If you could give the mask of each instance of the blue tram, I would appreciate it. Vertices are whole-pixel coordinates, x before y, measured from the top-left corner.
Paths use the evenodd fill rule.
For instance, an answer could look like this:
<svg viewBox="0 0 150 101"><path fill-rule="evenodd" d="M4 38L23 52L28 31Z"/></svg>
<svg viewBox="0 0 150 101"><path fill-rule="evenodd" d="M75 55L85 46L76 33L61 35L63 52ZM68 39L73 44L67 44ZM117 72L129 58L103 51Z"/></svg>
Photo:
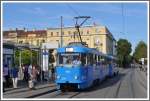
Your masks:
<svg viewBox="0 0 150 101"><path fill-rule="evenodd" d="M62 89L67 86L76 87L74 88L80 89L84 89L90 87L93 83L97 83L101 81L107 77L108 76L112 76L113 74L113 72L112 57L107 55L103 54L97 50L92 48L89 48L83 45L79 44L77 46L77 44L75 45L69 45L65 47L59 48L57 50L57 57L56 76L56 82L58 89Z"/></svg>

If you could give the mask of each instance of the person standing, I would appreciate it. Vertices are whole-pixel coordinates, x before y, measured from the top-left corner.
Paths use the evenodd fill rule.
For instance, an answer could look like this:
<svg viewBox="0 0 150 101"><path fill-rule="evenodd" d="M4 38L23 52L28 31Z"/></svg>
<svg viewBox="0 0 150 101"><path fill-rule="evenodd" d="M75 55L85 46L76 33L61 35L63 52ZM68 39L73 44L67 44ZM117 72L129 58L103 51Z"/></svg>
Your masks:
<svg viewBox="0 0 150 101"><path fill-rule="evenodd" d="M18 78L18 73L19 71L17 67L14 67L12 70L12 78L13 84L13 88L17 88Z"/></svg>
<svg viewBox="0 0 150 101"><path fill-rule="evenodd" d="M23 72L24 70L24 80L27 84L28 83L29 77L28 69L28 65L25 65L24 68Z"/></svg>
<svg viewBox="0 0 150 101"><path fill-rule="evenodd" d="M32 68L32 80L34 84L34 87L37 82L37 77L38 71L34 65Z"/></svg>
<svg viewBox="0 0 150 101"><path fill-rule="evenodd" d="M52 78L52 82L55 78L55 72L53 64L52 63L51 71L52 77L51 75Z"/></svg>
<svg viewBox="0 0 150 101"><path fill-rule="evenodd" d="M8 71L8 67L5 63L3 70L3 92L5 92L5 88L7 84Z"/></svg>
<svg viewBox="0 0 150 101"><path fill-rule="evenodd" d="M28 72L29 76L28 85L30 89L33 89L33 80L32 69L32 65L30 64L28 68Z"/></svg>

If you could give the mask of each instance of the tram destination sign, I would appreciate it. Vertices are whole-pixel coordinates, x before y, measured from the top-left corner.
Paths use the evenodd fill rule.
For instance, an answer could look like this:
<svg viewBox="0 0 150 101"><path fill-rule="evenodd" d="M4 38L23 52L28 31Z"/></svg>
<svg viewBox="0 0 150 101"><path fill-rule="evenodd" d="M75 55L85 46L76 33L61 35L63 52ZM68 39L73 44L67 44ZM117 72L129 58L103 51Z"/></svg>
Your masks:
<svg viewBox="0 0 150 101"><path fill-rule="evenodd" d="M73 48L66 48L66 52L73 52L74 51Z"/></svg>

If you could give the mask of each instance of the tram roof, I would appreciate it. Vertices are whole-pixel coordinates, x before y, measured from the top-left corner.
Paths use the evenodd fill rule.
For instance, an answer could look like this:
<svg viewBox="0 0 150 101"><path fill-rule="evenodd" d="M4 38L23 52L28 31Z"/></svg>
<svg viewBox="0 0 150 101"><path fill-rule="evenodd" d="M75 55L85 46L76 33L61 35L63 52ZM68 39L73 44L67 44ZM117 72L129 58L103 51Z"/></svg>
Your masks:
<svg viewBox="0 0 150 101"><path fill-rule="evenodd" d="M59 53L63 52L61 53L70 52L78 52L85 53L90 52L91 49L86 47L82 45L70 45L65 47L59 48L57 50L58 54ZM70 51L68 50L66 49L70 49Z"/></svg>
<svg viewBox="0 0 150 101"><path fill-rule="evenodd" d="M83 45L77 44L79 45L69 45L65 47L59 48L57 50L58 53L73 52L86 53L92 53L101 55L105 56L105 54L103 54L103 53L98 51L97 49L93 48L89 48ZM67 49L71 49L71 51L67 51Z"/></svg>

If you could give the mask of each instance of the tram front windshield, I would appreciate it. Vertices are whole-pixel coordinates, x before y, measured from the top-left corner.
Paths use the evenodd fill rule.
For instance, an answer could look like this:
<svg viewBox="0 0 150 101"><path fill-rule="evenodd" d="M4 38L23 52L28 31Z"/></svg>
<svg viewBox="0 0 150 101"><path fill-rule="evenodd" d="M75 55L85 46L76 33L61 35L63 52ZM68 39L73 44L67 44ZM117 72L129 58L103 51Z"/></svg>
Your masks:
<svg viewBox="0 0 150 101"><path fill-rule="evenodd" d="M58 65L69 67L72 66L77 66L85 64L86 58L87 57L83 54L77 53L61 53L59 54L58 55Z"/></svg>

